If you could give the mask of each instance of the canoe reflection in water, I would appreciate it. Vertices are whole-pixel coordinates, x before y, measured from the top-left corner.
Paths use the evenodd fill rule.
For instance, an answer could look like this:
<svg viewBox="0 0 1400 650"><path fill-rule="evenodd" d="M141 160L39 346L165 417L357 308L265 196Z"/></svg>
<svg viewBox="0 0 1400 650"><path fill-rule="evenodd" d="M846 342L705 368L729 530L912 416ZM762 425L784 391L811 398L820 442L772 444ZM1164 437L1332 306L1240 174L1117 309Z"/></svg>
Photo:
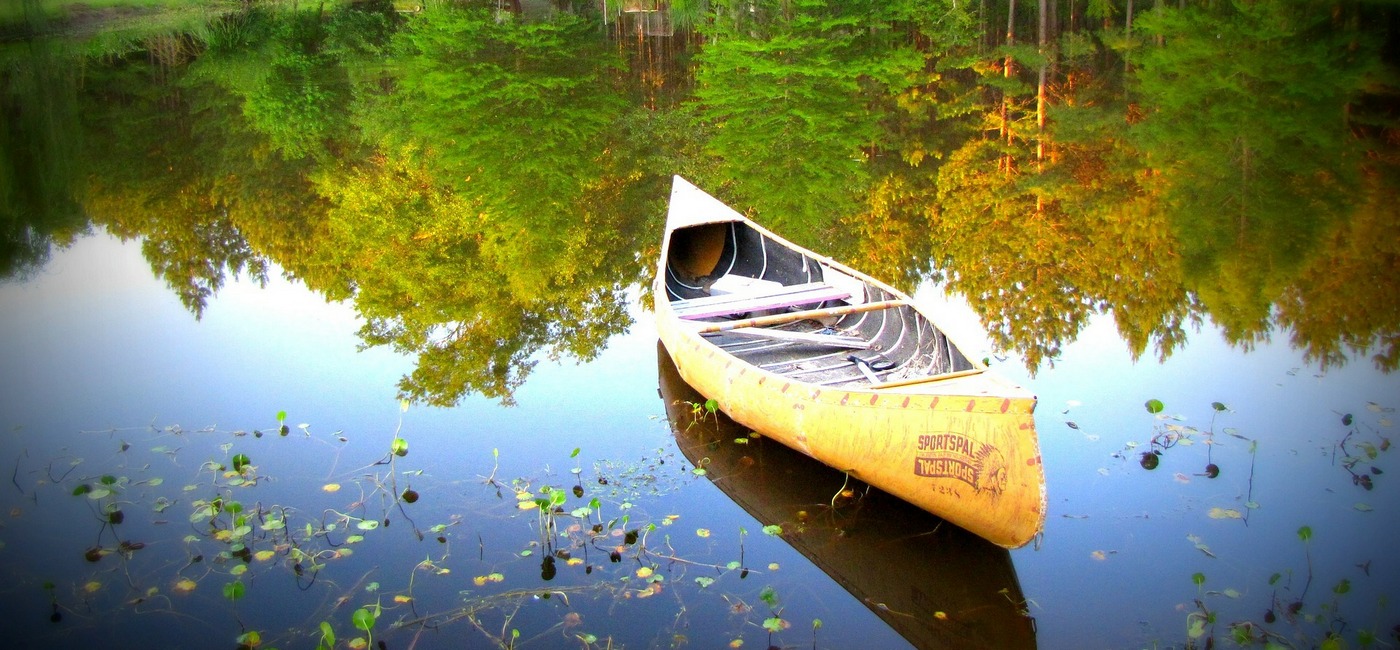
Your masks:
<svg viewBox="0 0 1400 650"><path fill-rule="evenodd" d="M679 449L692 464L704 467L712 483L763 524L783 524L781 537L918 648L1035 648L1034 620L1026 615L1024 600L1008 550L973 535L899 499L873 489L780 444L756 436L745 445L734 441L751 433L719 412L696 424L693 405L706 400L682 380L664 346L658 343L659 388Z"/></svg>

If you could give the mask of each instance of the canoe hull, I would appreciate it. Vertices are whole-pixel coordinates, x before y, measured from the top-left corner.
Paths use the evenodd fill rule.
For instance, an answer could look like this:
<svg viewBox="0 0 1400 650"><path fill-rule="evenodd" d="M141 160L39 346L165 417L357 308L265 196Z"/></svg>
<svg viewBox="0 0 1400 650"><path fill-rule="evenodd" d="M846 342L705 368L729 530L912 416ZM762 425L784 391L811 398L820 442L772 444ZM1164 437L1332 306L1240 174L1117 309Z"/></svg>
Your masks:
<svg viewBox="0 0 1400 650"><path fill-rule="evenodd" d="M907 295L864 274L795 245L762 228L677 177L653 293L659 336L683 379L740 424L885 491L999 545L1013 549L1029 542L1042 529L1046 502L1044 475L1033 417L1036 400L1032 393L995 375L963 353ZM750 233L749 241L765 242L762 276L793 284L815 271L824 277L843 277L861 283L858 300L898 303L896 320L912 323L882 349L908 367L923 367L919 360L931 350L946 351L952 361L928 365L932 374L893 381L817 381L785 364L756 364L706 335L696 322L679 317L671 301L688 299L675 291L673 247L682 231L685 245L704 239L716 224L736 224L729 230ZM737 245L732 237L723 247L688 246L711 264L722 253L731 253ZM788 266L805 270L795 281L773 271L780 259L796 259ZM909 357L896 355L899 344L916 339L924 343L907 346ZM676 256L688 248L677 243Z"/></svg>
<svg viewBox="0 0 1400 650"><path fill-rule="evenodd" d="M1024 545L1040 531L1044 516L1043 472L1033 421L1034 401L989 395L924 394L818 387L793 381L749 366L667 319L658 319L659 335L683 379L703 395L713 399L729 417L756 432L885 491L1008 549Z"/></svg>
<svg viewBox="0 0 1400 650"><path fill-rule="evenodd" d="M778 524L778 536L813 563L916 648L972 648L1035 649L1035 632L1009 552L890 495L872 490L771 440L744 440L745 429L722 415L697 427L689 402L705 400L681 380L663 347L658 350L659 389L680 451L693 465L706 468L706 478L762 524ZM838 496L845 488L854 488L852 496Z"/></svg>

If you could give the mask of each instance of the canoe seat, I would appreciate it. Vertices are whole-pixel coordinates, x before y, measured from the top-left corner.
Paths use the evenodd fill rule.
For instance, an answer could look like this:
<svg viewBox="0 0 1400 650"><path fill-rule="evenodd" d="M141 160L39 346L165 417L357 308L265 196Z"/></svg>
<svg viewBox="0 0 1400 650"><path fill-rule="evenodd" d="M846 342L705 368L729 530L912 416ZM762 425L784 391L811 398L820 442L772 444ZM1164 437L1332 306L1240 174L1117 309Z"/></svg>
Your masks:
<svg viewBox="0 0 1400 650"><path fill-rule="evenodd" d="M735 293L729 293L676 301L671 304L678 317L691 320L821 303L832 300L843 300L851 297L849 292L821 282L809 283Z"/></svg>

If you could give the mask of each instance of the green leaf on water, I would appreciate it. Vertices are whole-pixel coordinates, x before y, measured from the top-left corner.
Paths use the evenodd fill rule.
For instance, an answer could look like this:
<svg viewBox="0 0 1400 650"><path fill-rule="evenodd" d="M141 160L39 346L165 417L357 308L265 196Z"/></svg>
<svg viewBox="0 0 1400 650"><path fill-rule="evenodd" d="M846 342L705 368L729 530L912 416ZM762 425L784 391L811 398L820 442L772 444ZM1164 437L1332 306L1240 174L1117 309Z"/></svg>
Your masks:
<svg viewBox="0 0 1400 650"><path fill-rule="evenodd" d="M768 525L763 527L762 532L768 535L779 535L783 533L783 528L779 525L773 524L775 525Z"/></svg>
<svg viewBox="0 0 1400 650"><path fill-rule="evenodd" d="M1220 412L1227 411L1228 407L1224 404L1218 401L1212 403L1212 407L1215 411Z"/></svg>
<svg viewBox="0 0 1400 650"><path fill-rule="evenodd" d="M110 495L111 491L103 486L98 488L92 489L87 493L88 498L95 500L101 499Z"/></svg>
<svg viewBox="0 0 1400 650"><path fill-rule="evenodd" d="M279 410L277 413L277 420L279 424L283 422L287 419L287 412L284 410Z"/></svg>
<svg viewBox="0 0 1400 650"><path fill-rule="evenodd" d="M223 590L224 597L232 601L236 601L243 597L245 593L245 585L240 581L235 581L224 585Z"/></svg>
<svg viewBox="0 0 1400 650"><path fill-rule="evenodd" d="M357 528L361 530L373 530L379 527L379 521L375 520L361 520L356 525Z"/></svg>
<svg viewBox="0 0 1400 650"><path fill-rule="evenodd" d="M1149 399L1144 405L1146 409L1149 413L1156 414L1162 412L1164 409L1164 405L1160 400L1154 399Z"/></svg>
<svg viewBox="0 0 1400 650"><path fill-rule="evenodd" d="M770 586L766 586L760 591L759 598L771 608L776 608L777 604L777 598L775 589Z"/></svg>
<svg viewBox="0 0 1400 650"><path fill-rule="evenodd" d="M576 457L580 454L581 448L576 448L571 452L570 457L571 459Z"/></svg>
<svg viewBox="0 0 1400 650"><path fill-rule="evenodd" d="M1355 509L1362 512L1369 512L1373 510L1373 507L1365 503L1359 502L1354 505Z"/></svg>
<svg viewBox="0 0 1400 650"><path fill-rule="evenodd" d="M367 608L361 608L356 610L352 616L352 622L357 629L368 632L374 627L375 617L373 613Z"/></svg>
<svg viewBox="0 0 1400 650"><path fill-rule="evenodd" d="M775 633L781 632L784 626L784 621L779 617L774 616L764 620L763 627L770 632Z"/></svg>
<svg viewBox="0 0 1400 650"><path fill-rule="evenodd" d="M704 404L705 410L711 414L716 414L718 407L718 401L712 398L706 400Z"/></svg>
<svg viewBox="0 0 1400 650"><path fill-rule="evenodd" d="M1201 572L1197 572L1192 575L1192 582L1197 586L1203 585L1206 579L1205 575Z"/></svg>
<svg viewBox="0 0 1400 650"><path fill-rule="evenodd" d="M1312 531L1310 527L1305 525L1299 528L1297 532L1298 536L1302 541L1306 543L1311 539L1312 535Z"/></svg>
<svg viewBox="0 0 1400 650"><path fill-rule="evenodd" d="M1338 595L1343 595L1349 592L1351 587L1349 579L1344 578L1333 588L1333 592Z"/></svg>
<svg viewBox="0 0 1400 650"><path fill-rule="evenodd" d="M1194 613L1189 617L1188 628L1188 636L1192 639L1199 639L1205 632L1206 621L1205 617Z"/></svg>
<svg viewBox="0 0 1400 650"><path fill-rule="evenodd" d="M695 577L695 581L701 588L705 588L709 586L715 582L714 578L706 576Z"/></svg>
<svg viewBox="0 0 1400 650"><path fill-rule="evenodd" d="M80 484L73 489L72 494L74 496L79 496L87 494L91 492L92 490L91 486L87 484Z"/></svg>
<svg viewBox="0 0 1400 650"><path fill-rule="evenodd" d="M393 439L391 446L391 451L394 455L402 457L407 455L408 449L408 445L406 439L399 437Z"/></svg>

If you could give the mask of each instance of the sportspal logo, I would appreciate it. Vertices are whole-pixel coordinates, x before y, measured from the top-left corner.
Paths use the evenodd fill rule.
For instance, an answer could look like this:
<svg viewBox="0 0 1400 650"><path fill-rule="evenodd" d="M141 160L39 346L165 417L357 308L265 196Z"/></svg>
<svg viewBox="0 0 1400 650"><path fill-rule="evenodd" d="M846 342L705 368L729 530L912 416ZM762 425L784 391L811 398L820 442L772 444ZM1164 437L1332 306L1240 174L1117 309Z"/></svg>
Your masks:
<svg viewBox="0 0 1400 650"><path fill-rule="evenodd" d="M965 483L981 492L986 491L997 495L1005 490L1007 481L1005 457L995 446L976 441L960 433L949 433L918 435L914 472L918 476L934 478L951 478Z"/></svg>

